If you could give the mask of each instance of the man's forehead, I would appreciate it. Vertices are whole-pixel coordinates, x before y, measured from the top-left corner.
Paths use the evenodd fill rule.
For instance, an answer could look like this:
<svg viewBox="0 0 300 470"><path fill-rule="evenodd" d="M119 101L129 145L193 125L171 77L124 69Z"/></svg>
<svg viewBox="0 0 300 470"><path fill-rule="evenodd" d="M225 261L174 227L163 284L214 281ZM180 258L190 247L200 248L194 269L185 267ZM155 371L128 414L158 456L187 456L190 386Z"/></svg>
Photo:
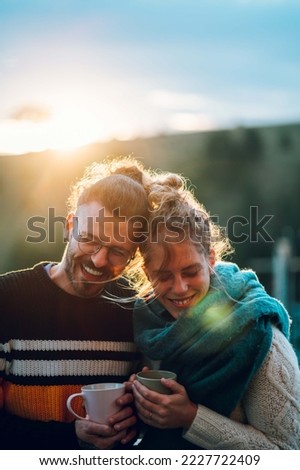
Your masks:
<svg viewBox="0 0 300 470"><path fill-rule="evenodd" d="M82 234L87 234L95 236L101 239L107 235L112 236L117 239L121 238L124 242L124 237L136 242L136 238L145 233L145 219L139 216L133 217L128 217L121 215L119 207L112 211L108 210L101 202L94 201L80 206L76 212L73 228Z"/></svg>
<svg viewBox="0 0 300 470"><path fill-rule="evenodd" d="M80 205L77 209L75 215L81 218L94 217L95 221L108 220L108 221L113 220L117 220L121 222L126 221L133 218L123 213L125 211L121 211L120 207L116 207L111 210L106 207L100 202L92 201L92 202Z"/></svg>
<svg viewBox="0 0 300 470"><path fill-rule="evenodd" d="M97 218L102 217L105 215L107 216L111 216L112 214L101 202L95 201L91 201L91 202L80 205L77 209L75 215L76 216L81 220L85 220L89 217Z"/></svg>
<svg viewBox="0 0 300 470"><path fill-rule="evenodd" d="M87 204L80 206L74 217L73 229L82 235L85 234L95 236L101 239L109 234L115 238L116 237L128 238L130 230L128 224L128 218L119 216L119 210L113 213L98 203L94 204Z"/></svg>

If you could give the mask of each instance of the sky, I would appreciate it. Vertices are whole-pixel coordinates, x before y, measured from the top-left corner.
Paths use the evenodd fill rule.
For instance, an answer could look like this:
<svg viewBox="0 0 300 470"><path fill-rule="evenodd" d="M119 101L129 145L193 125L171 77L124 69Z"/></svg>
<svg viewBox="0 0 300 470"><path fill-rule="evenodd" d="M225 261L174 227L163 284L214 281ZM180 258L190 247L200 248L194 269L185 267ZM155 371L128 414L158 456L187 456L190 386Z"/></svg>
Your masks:
<svg viewBox="0 0 300 470"><path fill-rule="evenodd" d="M188 132L249 126L273 125L300 121L300 0L0 0L0 154L17 154L48 149L69 149L92 142Z"/></svg>

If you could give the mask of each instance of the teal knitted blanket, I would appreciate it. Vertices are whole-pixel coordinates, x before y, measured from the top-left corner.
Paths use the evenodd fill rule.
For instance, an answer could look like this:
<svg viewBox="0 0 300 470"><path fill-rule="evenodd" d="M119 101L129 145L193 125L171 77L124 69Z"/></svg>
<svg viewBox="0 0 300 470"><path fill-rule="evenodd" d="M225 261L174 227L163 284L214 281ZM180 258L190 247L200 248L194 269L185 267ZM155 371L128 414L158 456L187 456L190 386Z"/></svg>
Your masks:
<svg viewBox="0 0 300 470"><path fill-rule="evenodd" d="M160 368L175 371L178 377L178 382L184 385L191 400L196 403L202 404L227 417L242 398L250 382L269 351L272 340L272 324L279 328L288 339L290 320L287 312L281 303L267 294L252 270L240 270L236 264L225 262L216 264L211 280L211 286L208 293L192 310L188 311L175 321L156 299L147 302L141 299L136 302L134 313L135 340L142 353L153 360L161 360Z"/></svg>

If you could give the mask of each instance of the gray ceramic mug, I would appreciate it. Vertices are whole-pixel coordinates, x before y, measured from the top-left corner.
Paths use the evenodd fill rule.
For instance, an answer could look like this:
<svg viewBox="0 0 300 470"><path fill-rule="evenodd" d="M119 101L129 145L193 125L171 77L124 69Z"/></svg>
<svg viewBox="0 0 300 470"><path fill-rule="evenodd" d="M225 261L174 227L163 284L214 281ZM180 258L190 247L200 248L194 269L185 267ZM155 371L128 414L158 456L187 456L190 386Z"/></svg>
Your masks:
<svg viewBox="0 0 300 470"><path fill-rule="evenodd" d="M136 377L138 381L148 388L159 393L166 394L172 394L171 390L164 386L161 382L161 378L171 379L176 380L178 375L170 371L160 370L148 370L146 371L142 371L136 374Z"/></svg>

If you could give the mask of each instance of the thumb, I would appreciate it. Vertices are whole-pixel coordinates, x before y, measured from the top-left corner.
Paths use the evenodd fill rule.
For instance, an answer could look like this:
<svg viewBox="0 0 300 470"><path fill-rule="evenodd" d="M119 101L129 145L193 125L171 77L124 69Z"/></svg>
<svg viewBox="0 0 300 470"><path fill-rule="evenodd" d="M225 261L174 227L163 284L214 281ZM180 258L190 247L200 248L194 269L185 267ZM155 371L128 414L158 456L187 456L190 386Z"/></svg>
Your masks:
<svg viewBox="0 0 300 470"><path fill-rule="evenodd" d="M172 393L178 393L182 394L183 390L184 392L184 387L174 380L172 379L161 378L161 381L163 385L172 391Z"/></svg>

